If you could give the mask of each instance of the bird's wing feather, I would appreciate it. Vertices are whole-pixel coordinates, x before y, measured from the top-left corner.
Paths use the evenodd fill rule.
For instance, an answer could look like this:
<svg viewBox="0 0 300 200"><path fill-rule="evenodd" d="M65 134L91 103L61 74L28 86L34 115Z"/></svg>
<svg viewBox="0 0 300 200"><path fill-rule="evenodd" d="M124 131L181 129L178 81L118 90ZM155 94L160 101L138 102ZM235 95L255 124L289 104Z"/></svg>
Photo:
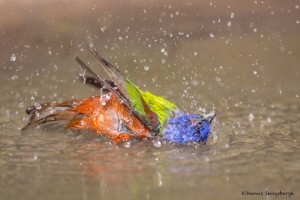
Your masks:
<svg viewBox="0 0 300 200"><path fill-rule="evenodd" d="M115 67L99 54L95 49L89 48L90 52L96 57L101 64L111 80L117 86L117 90L110 85L107 80L102 78L96 74L86 65L77 57L76 59L80 65L90 73L93 77L97 79L98 82L102 83L105 87L116 95L133 113L135 115L140 119L143 124L147 126L151 130L158 131L159 125L158 117L155 112L150 109L145 101L142 96L137 86L135 85L127 78Z"/></svg>
<svg viewBox="0 0 300 200"><path fill-rule="evenodd" d="M179 113L180 111L175 104L167 100L162 97L151 94L153 93L140 91L141 94L143 98L149 107L158 117L158 119L162 128L163 125L165 121L174 115L174 113Z"/></svg>

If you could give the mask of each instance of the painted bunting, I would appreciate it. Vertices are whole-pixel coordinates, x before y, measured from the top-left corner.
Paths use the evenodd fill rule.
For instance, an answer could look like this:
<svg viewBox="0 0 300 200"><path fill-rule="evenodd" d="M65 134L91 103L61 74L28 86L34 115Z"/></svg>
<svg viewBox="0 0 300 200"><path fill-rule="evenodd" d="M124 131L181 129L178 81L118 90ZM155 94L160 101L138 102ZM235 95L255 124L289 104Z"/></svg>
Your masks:
<svg viewBox="0 0 300 200"><path fill-rule="evenodd" d="M100 134L103 134L112 139L117 143L121 141L126 141L132 138L139 139L151 139L160 138L172 142L181 144L188 142L201 142L206 143L209 137L211 130L211 124L215 116L215 112L198 114L183 113L176 105L160 96L157 96L147 91L142 91L116 68L98 53L95 49L89 48L90 51L102 65L109 78L105 79L93 72L80 58L76 57L77 61L87 74L81 76L87 83L96 86L101 90L101 94L97 96L93 96L82 100L73 100L60 103L45 103L38 106L32 106L26 109L27 114L31 115L30 121L22 130L37 124L62 121L67 122L66 128L79 129L87 129L92 130Z"/></svg>

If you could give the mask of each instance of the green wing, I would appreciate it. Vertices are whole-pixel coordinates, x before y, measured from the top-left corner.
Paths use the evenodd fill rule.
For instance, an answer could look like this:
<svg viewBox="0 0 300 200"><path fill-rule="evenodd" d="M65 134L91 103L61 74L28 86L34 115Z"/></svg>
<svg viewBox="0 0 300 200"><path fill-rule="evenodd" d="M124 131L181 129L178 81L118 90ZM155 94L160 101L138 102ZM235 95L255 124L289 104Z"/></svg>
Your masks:
<svg viewBox="0 0 300 200"><path fill-rule="evenodd" d="M144 92L140 90L139 90L142 97L145 101L148 106L149 106L150 110L156 114L160 123L160 128L162 127L165 121L171 117L174 113L175 112L179 111L175 104L167 100L162 97L151 94L153 93L148 92Z"/></svg>
<svg viewBox="0 0 300 200"><path fill-rule="evenodd" d="M143 104L143 99L139 90L131 81L126 78L125 80L126 84L126 91L131 102L132 107L140 114L143 116L147 116L146 110L144 105Z"/></svg>
<svg viewBox="0 0 300 200"><path fill-rule="evenodd" d="M159 122L159 128L163 127L164 122L172 116L174 112L178 110L178 109L175 104L167 100L162 97L154 95L151 93L147 91L145 92L139 89L132 83L126 78L127 94L128 92L129 97L131 100L133 108L138 111L138 112L144 116L145 116L149 115L149 111L145 108L145 104L150 111L155 114L156 118Z"/></svg>
<svg viewBox="0 0 300 200"><path fill-rule="evenodd" d="M173 114L173 113L177 108L174 104L161 97L154 95L149 92L144 92L141 90L127 78L115 67L107 61L101 56L98 53L95 49L89 49L91 53L96 57L103 66L110 79L114 82L118 89L118 93L119 97L133 112L150 130L157 131L161 128L164 123L166 119L170 118Z"/></svg>

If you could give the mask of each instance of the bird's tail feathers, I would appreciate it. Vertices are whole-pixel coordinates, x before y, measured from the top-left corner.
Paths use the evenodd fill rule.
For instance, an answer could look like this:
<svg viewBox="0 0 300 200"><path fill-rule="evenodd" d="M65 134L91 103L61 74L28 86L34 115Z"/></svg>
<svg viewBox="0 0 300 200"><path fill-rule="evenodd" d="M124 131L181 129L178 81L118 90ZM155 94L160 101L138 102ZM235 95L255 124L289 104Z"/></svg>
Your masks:
<svg viewBox="0 0 300 200"><path fill-rule="evenodd" d="M26 109L26 113L30 115L32 115L31 116L30 120L26 126L22 128L22 131L24 131L30 127L38 124L49 123L47 122L66 121L71 123L71 122L76 119L77 121L79 113L72 110L72 109L77 106L80 102L79 102L75 100L65 102L61 103L47 103L41 104L37 106L32 106Z"/></svg>

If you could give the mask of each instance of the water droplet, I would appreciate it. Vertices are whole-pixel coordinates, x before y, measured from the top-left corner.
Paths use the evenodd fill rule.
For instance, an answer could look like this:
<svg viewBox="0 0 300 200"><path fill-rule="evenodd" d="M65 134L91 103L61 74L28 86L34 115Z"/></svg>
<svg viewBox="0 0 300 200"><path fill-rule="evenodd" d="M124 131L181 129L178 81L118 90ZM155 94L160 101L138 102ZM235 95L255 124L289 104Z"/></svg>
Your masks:
<svg viewBox="0 0 300 200"><path fill-rule="evenodd" d="M153 144L156 148L160 148L162 144L161 144L160 140L153 140Z"/></svg>
<svg viewBox="0 0 300 200"><path fill-rule="evenodd" d="M10 58L10 62L11 60L12 62L16 61L17 58L15 54L12 54Z"/></svg>
<svg viewBox="0 0 300 200"><path fill-rule="evenodd" d="M124 147L129 148L131 147L131 141L128 141L124 142Z"/></svg>
<svg viewBox="0 0 300 200"><path fill-rule="evenodd" d="M80 126L84 126L85 123L84 120L80 120L79 123Z"/></svg>
<svg viewBox="0 0 300 200"><path fill-rule="evenodd" d="M13 77L12 75L10 79L13 80L17 80L18 78L18 76L17 75L13 75Z"/></svg>
<svg viewBox="0 0 300 200"><path fill-rule="evenodd" d="M160 188L163 184L162 177L160 173L158 171L158 185Z"/></svg>
<svg viewBox="0 0 300 200"><path fill-rule="evenodd" d="M104 26L100 28L103 33L104 33L107 28L108 27Z"/></svg>
<svg viewBox="0 0 300 200"><path fill-rule="evenodd" d="M106 95L102 95L100 98L100 101L101 105L105 106L106 105L106 101L104 96Z"/></svg>
<svg viewBox="0 0 300 200"><path fill-rule="evenodd" d="M106 101L110 100L111 96L111 94L109 93L104 95Z"/></svg>
<svg viewBox="0 0 300 200"><path fill-rule="evenodd" d="M148 71L149 70L149 66L145 65L144 68L145 71Z"/></svg>
<svg viewBox="0 0 300 200"><path fill-rule="evenodd" d="M39 103L35 103L35 108L39 110L40 108L41 110L41 105Z"/></svg>
<svg viewBox="0 0 300 200"><path fill-rule="evenodd" d="M207 157L203 158L205 159L205 162L209 162L211 160Z"/></svg>
<svg viewBox="0 0 300 200"><path fill-rule="evenodd" d="M253 122L252 121L254 120L254 116L251 112L249 115L249 121Z"/></svg>
<svg viewBox="0 0 300 200"><path fill-rule="evenodd" d="M20 104L19 102L19 107L22 108L24 107L24 103L22 101Z"/></svg>
<svg viewBox="0 0 300 200"><path fill-rule="evenodd" d="M214 38L216 36L212 33L211 33L208 35L212 38Z"/></svg>

